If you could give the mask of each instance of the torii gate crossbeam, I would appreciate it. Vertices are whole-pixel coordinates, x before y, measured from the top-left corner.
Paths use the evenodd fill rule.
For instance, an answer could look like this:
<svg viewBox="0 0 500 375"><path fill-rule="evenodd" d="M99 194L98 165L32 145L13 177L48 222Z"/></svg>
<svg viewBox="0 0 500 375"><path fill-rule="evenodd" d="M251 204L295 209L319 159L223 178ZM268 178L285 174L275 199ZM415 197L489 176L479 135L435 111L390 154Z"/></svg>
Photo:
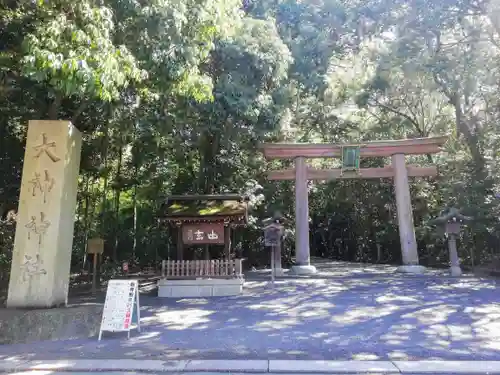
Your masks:
<svg viewBox="0 0 500 375"><path fill-rule="evenodd" d="M403 272L421 273L424 269L419 262L413 219L408 177L437 176L437 167L421 167L406 164L404 155L431 154L438 153L448 138L447 136L435 137L399 140L366 142L359 146L359 153L361 157L391 157L391 165L380 168L371 168L359 169L358 173L343 174L341 169L319 169L309 168L306 163L306 158L323 158L340 157L343 145L323 144L263 144L260 148L267 159L295 159L295 168L268 172L269 180L295 180L296 247L296 265L291 269L297 274L308 274L317 272L315 267L310 264L308 195L307 180L326 180L342 178L394 178L396 202L403 265L398 269Z"/></svg>

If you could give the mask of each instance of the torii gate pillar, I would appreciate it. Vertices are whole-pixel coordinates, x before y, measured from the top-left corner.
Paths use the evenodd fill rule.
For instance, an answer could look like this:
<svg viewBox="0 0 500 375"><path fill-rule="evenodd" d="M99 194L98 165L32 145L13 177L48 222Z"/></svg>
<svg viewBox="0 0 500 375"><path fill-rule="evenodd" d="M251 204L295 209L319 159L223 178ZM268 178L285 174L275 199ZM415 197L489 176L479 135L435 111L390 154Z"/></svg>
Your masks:
<svg viewBox="0 0 500 375"><path fill-rule="evenodd" d="M418 251L413 220L413 215L409 185L407 168L404 154L396 154L392 156L392 166L394 170L394 181L399 231L402 255L402 265L398 267L398 272L411 273L421 273L425 272L425 267L419 265Z"/></svg>
<svg viewBox="0 0 500 375"><path fill-rule="evenodd" d="M316 273L316 268L310 264L309 226L308 188L307 165L304 157L300 156L295 159L295 218L296 222L295 241L295 245L296 261L294 266L292 266L291 272L298 275L312 274Z"/></svg>

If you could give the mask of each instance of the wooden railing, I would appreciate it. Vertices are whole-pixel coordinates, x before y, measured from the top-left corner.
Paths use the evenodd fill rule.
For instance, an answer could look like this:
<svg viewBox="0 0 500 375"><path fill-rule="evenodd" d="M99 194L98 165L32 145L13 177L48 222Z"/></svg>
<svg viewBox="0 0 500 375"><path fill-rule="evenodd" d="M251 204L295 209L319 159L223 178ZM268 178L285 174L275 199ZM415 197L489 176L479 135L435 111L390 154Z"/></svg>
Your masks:
<svg viewBox="0 0 500 375"><path fill-rule="evenodd" d="M242 259L234 259L230 260L166 260L162 261L162 278L179 279L204 278L239 278L243 276L242 271Z"/></svg>

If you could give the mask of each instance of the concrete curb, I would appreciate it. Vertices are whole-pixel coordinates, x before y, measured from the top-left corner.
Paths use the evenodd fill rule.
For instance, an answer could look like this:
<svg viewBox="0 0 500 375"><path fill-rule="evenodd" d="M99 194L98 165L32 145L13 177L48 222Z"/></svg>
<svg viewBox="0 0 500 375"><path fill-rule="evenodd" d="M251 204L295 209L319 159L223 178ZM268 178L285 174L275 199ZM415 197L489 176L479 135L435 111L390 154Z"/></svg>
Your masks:
<svg viewBox="0 0 500 375"><path fill-rule="evenodd" d="M131 372L182 373L215 373L219 372L228 373L313 374L366 374L370 373L401 374L500 374L500 361L364 361L290 360L176 360L172 361L152 360L119 359L99 360L86 359L64 360L27 360L5 359L0 362L0 372L47 372L109 372L118 371Z"/></svg>

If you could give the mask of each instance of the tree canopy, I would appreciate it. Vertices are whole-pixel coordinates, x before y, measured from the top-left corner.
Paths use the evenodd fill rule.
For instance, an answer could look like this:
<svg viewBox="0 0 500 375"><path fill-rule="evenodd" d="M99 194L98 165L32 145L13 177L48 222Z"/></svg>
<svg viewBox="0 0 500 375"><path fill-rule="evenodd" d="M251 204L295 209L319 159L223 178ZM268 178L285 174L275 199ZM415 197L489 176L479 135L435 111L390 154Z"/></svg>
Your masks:
<svg viewBox="0 0 500 375"><path fill-rule="evenodd" d="M439 178L413 180L411 189L420 258L423 264L436 265L448 262L446 244L431 222L445 207L453 205L474 218L462 235L459 252L466 266L490 261L497 253L500 226L499 213L500 79L500 15L493 0L410 0L403 3L391 0L350 1L340 0L188 0L18 1L0 2L0 138L0 265L4 278L9 268L21 174L27 121L31 119L70 119L84 134L72 267L77 271L86 267L85 244L89 237L106 238L105 256L114 262L133 259L142 264L151 264L174 253L176 237L168 227L157 224L159 208L169 194L248 194L251 208L248 228L234 231L234 252L249 259L249 266L267 263L260 221L278 210L289 219L285 251L289 260L294 250L294 182L267 182L265 172L271 168L287 167L290 162L266 162L256 146L265 141L357 143L373 140L410 138L451 134L443 154L408 158L409 162L438 165ZM400 262L400 249L392 181L339 180L310 184L311 247L313 255L356 261ZM382 166L387 160L361 160L362 166ZM338 161L324 160L313 163L331 166ZM221 256L222 249L212 248L212 257Z"/></svg>

